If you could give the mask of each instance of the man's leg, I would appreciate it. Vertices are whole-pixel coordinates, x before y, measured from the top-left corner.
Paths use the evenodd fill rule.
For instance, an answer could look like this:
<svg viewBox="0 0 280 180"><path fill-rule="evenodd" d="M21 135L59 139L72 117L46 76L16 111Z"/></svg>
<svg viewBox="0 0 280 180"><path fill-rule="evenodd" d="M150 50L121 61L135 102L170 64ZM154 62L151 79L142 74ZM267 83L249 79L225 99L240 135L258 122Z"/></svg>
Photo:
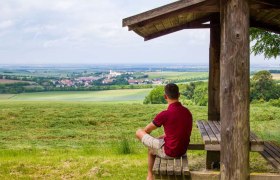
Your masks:
<svg viewBox="0 0 280 180"><path fill-rule="evenodd" d="M153 180L153 176L152 171L156 156L154 155L152 150L150 149L148 149L148 171L147 180Z"/></svg>
<svg viewBox="0 0 280 180"><path fill-rule="evenodd" d="M136 132L136 137L141 141L144 135L147 134L143 129L138 129Z"/></svg>
<svg viewBox="0 0 280 180"><path fill-rule="evenodd" d="M155 158L157 156L153 155L153 154L151 149L148 149L148 171L147 180L153 180L153 178L152 169L154 164ZM136 131L136 137L141 141L143 137L143 136L147 134L144 130L140 129Z"/></svg>

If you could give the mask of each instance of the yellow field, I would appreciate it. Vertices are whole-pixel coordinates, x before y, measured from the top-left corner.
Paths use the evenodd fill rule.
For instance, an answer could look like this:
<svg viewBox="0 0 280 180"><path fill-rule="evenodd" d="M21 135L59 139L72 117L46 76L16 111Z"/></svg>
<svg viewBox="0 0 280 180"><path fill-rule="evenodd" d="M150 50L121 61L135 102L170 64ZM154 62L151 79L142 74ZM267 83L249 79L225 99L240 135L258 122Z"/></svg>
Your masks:
<svg viewBox="0 0 280 180"><path fill-rule="evenodd" d="M274 80L280 80L280 74L272 74Z"/></svg>
<svg viewBox="0 0 280 180"><path fill-rule="evenodd" d="M20 82L25 82L27 81L16 80L2 79L0 79L0 84L10 84Z"/></svg>

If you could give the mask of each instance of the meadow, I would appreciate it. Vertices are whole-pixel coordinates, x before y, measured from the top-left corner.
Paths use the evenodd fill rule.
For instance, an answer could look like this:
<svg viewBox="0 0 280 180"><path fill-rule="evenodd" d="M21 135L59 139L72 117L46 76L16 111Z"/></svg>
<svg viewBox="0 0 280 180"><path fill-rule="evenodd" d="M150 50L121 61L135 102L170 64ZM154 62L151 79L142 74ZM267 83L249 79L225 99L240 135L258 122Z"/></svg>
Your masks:
<svg viewBox="0 0 280 180"><path fill-rule="evenodd" d="M124 103L126 102L133 103L131 102L137 103L135 102L141 103L145 97L152 90L150 89L127 89L125 90L118 90L96 91L80 91L52 92L48 92L28 93L24 93L13 95L0 94L0 100L3 99L7 99L19 101L82 101L105 102L120 102Z"/></svg>
<svg viewBox="0 0 280 180"><path fill-rule="evenodd" d="M4 79L0 79L0 84L11 84L21 82L26 82L28 81L14 80Z"/></svg>
<svg viewBox="0 0 280 180"><path fill-rule="evenodd" d="M203 78L207 79L208 77L208 72L173 72L166 71L162 72L149 72L145 74L148 74L151 79L161 78L169 80L175 80L196 78Z"/></svg>
<svg viewBox="0 0 280 180"><path fill-rule="evenodd" d="M147 149L135 139L135 132L138 128L143 127L153 119L156 114L167 107L167 105L145 105L133 102L129 103L127 101L111 103L93 102L63 101L26 101L28 98L20 100L0 100L0 179L119 179L145 179L147 166L146 157ZM251 106L251 128L257 135L266 140L272 140L280 143L280 113L279 108L273 107L266 104L259 104ZM257 153L251 153L250 162L251 163L250 170L260 172L274 172L273 168ZM205 151L188 151L190 170L203 170L205 161ZM188 108L192 111L195 120L207 119L207 107L197 106L191 106ZM193 143L201 143L200 135L195 125L194 126L191 141ZM157 136L162 135L162 129L158 129L152 135ZM39 97L37 93L33 96Z"/></svg>
<svg viewBox="0 0 280 180"><path fill-rule="evenodd" d="M272 75L274 80L280 80L280 74L273 73Z"/></svg>

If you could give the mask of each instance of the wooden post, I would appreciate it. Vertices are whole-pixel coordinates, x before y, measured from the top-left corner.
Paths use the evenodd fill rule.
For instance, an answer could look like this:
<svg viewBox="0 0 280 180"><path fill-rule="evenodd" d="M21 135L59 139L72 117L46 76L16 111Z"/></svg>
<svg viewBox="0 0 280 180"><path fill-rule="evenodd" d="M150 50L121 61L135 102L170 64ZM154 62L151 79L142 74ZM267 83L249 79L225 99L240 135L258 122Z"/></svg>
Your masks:
<svg viewBox="0 0 280 180"><path fill-rule="evenodd" d="M209 72L208 93L208 120L212 120L219 121L220 119L220 24L219 17L218 17L211 19L210 37L209 58Z"/></svg>
<svg viewBox="0 0 280 180"><path fill-rule="evenodd" d="M221 96L220 94L221 108L221 180L230 180L234 179L243 180L249 179L249 111L249 30L249 11L248 0L221 0L220 6L221 10L221 84L220 88Z"/></svg>
<svg viewBox="0 0 280 180"><path fill-rule="evenodd" d="M214 17L211 19L210 26L211 24L210 33L210 37L209 58L209 71L208 92L208 120L212 120L219 121L220 119L220 24L219 17ZM220 158L220 152L218 151L207 151L206 162L206 168L209 169L215 168L219 168Z"/></svg>

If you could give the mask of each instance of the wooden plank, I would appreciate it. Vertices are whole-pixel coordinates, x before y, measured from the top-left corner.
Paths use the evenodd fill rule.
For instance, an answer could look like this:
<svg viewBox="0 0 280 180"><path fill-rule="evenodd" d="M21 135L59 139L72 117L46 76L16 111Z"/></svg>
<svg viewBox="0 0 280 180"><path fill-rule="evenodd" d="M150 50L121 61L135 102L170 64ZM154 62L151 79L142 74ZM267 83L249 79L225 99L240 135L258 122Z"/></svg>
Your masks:
<svg viewBox="0 0 280 180"><path fill-rule="evenodd" d="M167 160L165 159L161 159L160 166L160 174L162 175L166 175L167 173Z"/></svg>
<svg viewBox="0 0 280 180"><path fill-rule="evenodd" d="M280 150L277 149L278 147L272 143L270 142L264 142L264 146L269 148L274 152L275 152L276 155L280 157Z"/></svg>
<svg viewBox="0 0 280 180"><path fill-rule="evenodd" d="M221 139L220 132L217 128L214 123L214 121L208 121L208 123L210 127L214 133L214 134L216 137L219 143L220 143Z"/></svg>
<svg viewBox="0 0 280 180"><path fill-rule="evenodd" d="M210 144L206 145L205 146L205 150L210 151L220 151L221 149L221 145L219 144L214 144L216 145Z"/></svg>
<svg viewBox="0 0 280 180"><path fill-rule="evenodd" d="M275 168L280 169L280 165L268 152L264 151L260 153L262 154L261 155L271 163Z"/></svg>
<svg viewBox="0 0 280 180"><path fill-rule="evenodd" d="M220 121L213 121L213 122L219 131L220 133L221 126L220 125Z"/></svg>
<svg viewBox="0 0 280 180"><path fill-rule="evenodd" d="M182 0L172 3L168 4L164 6L157 8L151 10L134 16L123 19L123 27L127 26L141 22L156 18L157 17L172 13L177 11L181 9L183 9L196 4L202 3L208 1L206 0L191 0L193 1L186 0ZM205 9L204 11L206 11Z"/></svg>
<svg viewBox="0 0 280 180"><path fill-rule="evenodd" d="M174 175L174 159L168 159L167 162L167 175Z"/></svg>
<svg viewBox="0 0 280 180"><path fill-rule="evenodd" d="M205 22L209 21L209 17L206 15L202 17L197 19L193 19L192 21L184 24L180 24L176 26L173 26L172 22L171 22L170 18L163 19L162 22L165 28L165 30L145 36L145 41L149 40L162 36L179 31L184 29L193 28L209 28L210 26L210 24L202 24Z"/></svg>
<svg viewBox="0 0 280 180"><path fill-rule="evenodd" d="M210 138L211 142L211 144L219 144L219 142L217 138L209 125L209 122L203 121L205 122L202 122L203 125L206 130L207 133Z"/></svg>
<svg viewBox="0 0 280 180"><path fill-rule="evenodd" d="M160 170L159 172L161 159L162 158L156 157L153 167L153 174L158 175L160 174Z"/></svg>
<svg viewBox="0 0 280 180"><path fill-rule="evenodd" d="M211 143L210 138L207 133L203 125L202 121L198 120L200 121L197 121L197 124L203 140L205 144L210 144Z"/></svg>
<svg viewBox="0 0 280 180"><path fill-rule="evenodd" d="M256 144L255 145L250 143L250 151L255 152L260 152L264 151L264 145Z"/></svg>
<svg viewBox="0 0 280 180"><path fill-rule="evenodd" d="M158 31L162 31L166 29L165 28L164 26L161 22L159 23L155 23L155 26Z"/></svg>
<svg viewBox="0 0 280 180"><path fill-rule="evenodd" d="M265 151L267 151L280 165L280 153L277 153L279 152L275 150L275 148L268 143L265 143Z"/></svg>
<svg viewBox="0 0 280 180"><path fill-rule="evenodd" d="M174 173L177 177L178 176L182 174L182 168L181 159L179 158L180 159L175 159L174 162Z"/></svg>
<svg viewBox="0 0 280 180"><path fill-rule="evenodd" d="M185 176L189 176L190 175L190 171L188 165L188 161L187 156L184 156L181 158L182 162L182 174Z"/></svg>
<svg viewBox="0 0 280 180"><path fill-rule="evenodd" d="M221 134L221 179L225 180L238 179L248 179L249 173L249 139L250 135L249 120L249 113L250 103L249 99L250 87L250 69L249 65L250 59L250 52L249 27L250 23L249 19L250 15L249 0L220 0L221 14L221 63L221 83L220 90Z"/></svg>
<svg viewBox="0 0 280 180"><path fill-rule="evenodd" d="M209 71L208 92L208 120L214 120L219 121L220 119L220 26L219 15L215 16L211 18L210 24L213 25L210 29L210 38L209 57Z"/></svg>
<svg viewBox="0 0 280 180"><path fill-rule="evenodd" d="M220 174L219 172L215 171L191 171L190 174L190 179L193 180L219 180L221 179ZM251 173L250 176L250 180L279 180L280 178L280 174L272 173Z"/></svg>
<svg viewBox="0 0 280 180"><path fill-rule="evenodd" d="M188 149L189 150L204 150L205 149L205 145L203 144L189 144Z"/></svg>
<svg viewBox="0 0 280 180"><path fill-rule="evenodd" d="M272 146L273 144L273 146L280 154L280 148L276 143L272 142L270 142Z"/></svg>

